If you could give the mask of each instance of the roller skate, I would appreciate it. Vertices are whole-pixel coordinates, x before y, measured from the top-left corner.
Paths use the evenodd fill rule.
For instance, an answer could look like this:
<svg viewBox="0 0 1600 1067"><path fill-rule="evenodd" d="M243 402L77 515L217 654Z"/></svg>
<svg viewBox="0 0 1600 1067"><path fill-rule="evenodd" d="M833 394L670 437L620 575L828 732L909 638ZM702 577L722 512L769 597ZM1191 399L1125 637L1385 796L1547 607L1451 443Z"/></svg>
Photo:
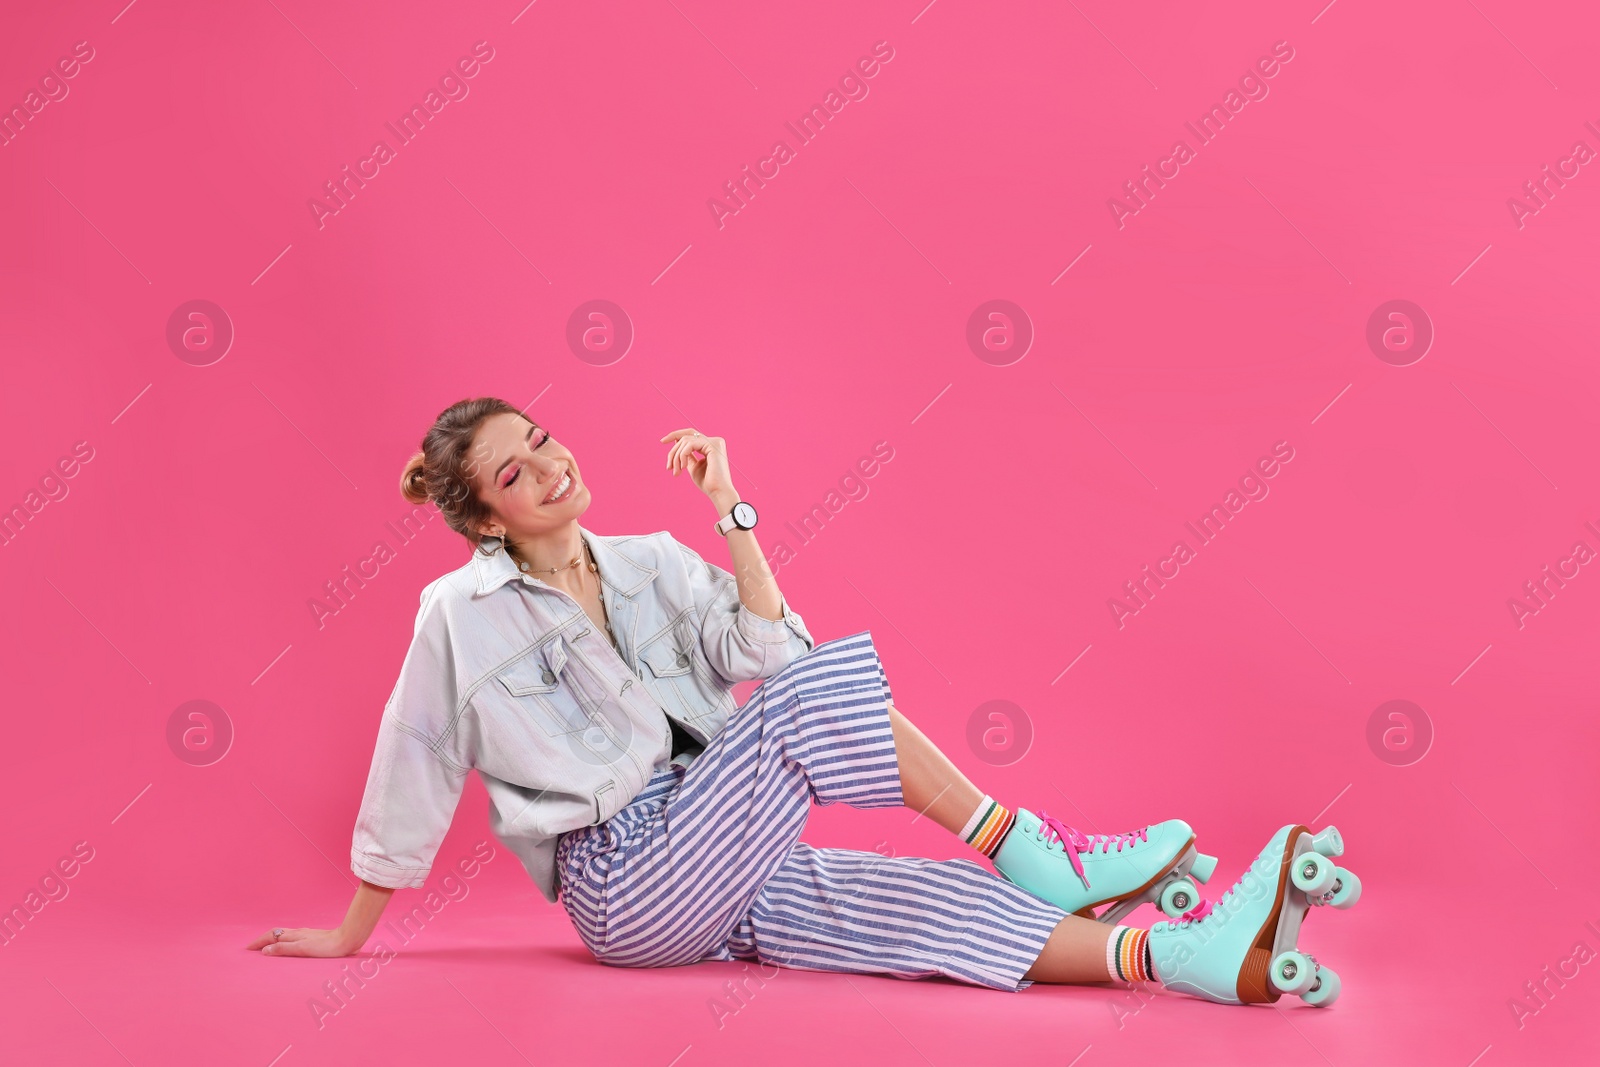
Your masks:
<svg viewBox="0 0 1600 1067"><path fill-rule="evenodd" d="M1331 861L1345 852L1340 832L1331 825L1314 835L1305 825L1289 825L1278 831L1243 876L1215 905L1205 903L1175 921L1158 922L1149 931L1148 946L1155 975L1165 988L1228 1004L1275 1003L1283 994L1298 995L1309 1005L1326 1008L1336 1001L1342 988L1338 974L1299 950L1296 943L1302 923L1310 908L1325 905L1340 909L1352 907L1361 895L1361 879Z"/></svg>
<svg viewBox="0 0 1600 1067"><path fill-rule="evenodd" d="M1107 923L1115 923L1147 901L1156 904L1165 914L1176 917L1198 907L1202 900L1195 882L1208 881L1218 861L1195 850L1193 829L1183 820L1169 820L1119 835L1085 834L1041 812L1039 816L1018 807L1013 826L991 860L1004 878L1066 911Z"/></svg>

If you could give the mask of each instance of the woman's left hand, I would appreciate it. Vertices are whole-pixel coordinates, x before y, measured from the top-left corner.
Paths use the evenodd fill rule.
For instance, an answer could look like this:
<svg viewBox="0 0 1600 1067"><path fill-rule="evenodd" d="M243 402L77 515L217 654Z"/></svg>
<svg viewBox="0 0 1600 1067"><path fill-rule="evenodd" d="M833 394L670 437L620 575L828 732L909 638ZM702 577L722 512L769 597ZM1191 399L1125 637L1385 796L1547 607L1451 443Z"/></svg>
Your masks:
<svg viewBox="0 0 1600 1067"><path fill-rule="evenodd" d="M673 431L661 438L662 442L673 441L667 460L667 467L676 476L681 470L688 470L695 485L710 497L720 493L731 493L733 489L725 441L720 437L707 437L690 428Z"/></svg>

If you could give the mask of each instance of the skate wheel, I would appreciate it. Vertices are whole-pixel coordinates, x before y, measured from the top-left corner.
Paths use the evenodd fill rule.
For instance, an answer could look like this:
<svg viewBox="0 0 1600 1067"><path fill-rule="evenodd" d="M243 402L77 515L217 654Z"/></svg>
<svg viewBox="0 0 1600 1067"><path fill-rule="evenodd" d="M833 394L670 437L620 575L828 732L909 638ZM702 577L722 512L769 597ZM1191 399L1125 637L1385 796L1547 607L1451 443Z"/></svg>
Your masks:
<svg viewBox="0 0 1600 1067"><path fill-rule="evenodd" d="M1163 913L1174 920L1200 903L1200 894L1194 883L1186 878L1180 878L1167 885L1162 891L1157 905Z"/></svg>
<svg viewBox="0 0 1600 1067"><path fill-rule="evenodd" d="M1345 850L1341 834L1335 826L1330 825L1314 835L1311 840L1312 849L1322 855L1336 858L1342 856Z"/></svg>
<svg viewBox="0 0 1600 1067"><path fill-rule="evenodd" d="M1336 909L1347 909L1354 906L1361 896L1362 886L1360 878L1346 868L1335 867L1335 877L1327 903Z"/></svg>
<svg viewBox="0 0 1600 1067"><path fill-rule="evenodd" d="M1311 989L1317 978L1318 967L1306 954L1291 950L1281 953L1272 961L1269 979L1274 989L1284 994L1302 996Z"/></svg>
<svg viewBox="0 0 1600 1067"><path fill-rule="evenodd" d="M1295 887L1311 896L1321 896L1332 884L1335 877L1335 865L1321 853L1312 851L1301 853L1292 860L1291 878Z"/></svg>
<svg viewBox="0 0 1600 1067"><path fill-rule="evenodd" d="M1216 857L1204 854L1197 853L1189 872L1190 876L1198 882L1203 884L1209 882L1216 868L1218 862Z"/></svg>
<svg viewBox="0 0 1600 1067"><path fill-rule="evenodd" d="M1341 984L1338 974L1330 968L1318 966L1315 972L1315 981L1312 988L1302 995L1304 1002L1309 1005L1321 1008L1330 1007L1338 998L1341 991Z"/></svg>

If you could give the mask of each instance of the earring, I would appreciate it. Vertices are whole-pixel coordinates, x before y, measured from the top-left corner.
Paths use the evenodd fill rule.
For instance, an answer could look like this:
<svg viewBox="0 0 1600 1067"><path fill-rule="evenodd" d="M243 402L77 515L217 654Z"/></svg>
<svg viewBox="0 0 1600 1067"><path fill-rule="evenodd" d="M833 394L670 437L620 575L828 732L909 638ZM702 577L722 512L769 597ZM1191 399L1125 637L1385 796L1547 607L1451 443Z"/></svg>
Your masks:
<svg viewBox="0 0 1600 1067"><path fill-rule="evenodd" d="M491 537L495 539L496 543L495 547L487 554L492 556L497 554L504 550L504 534L492 534Z"/></svg>

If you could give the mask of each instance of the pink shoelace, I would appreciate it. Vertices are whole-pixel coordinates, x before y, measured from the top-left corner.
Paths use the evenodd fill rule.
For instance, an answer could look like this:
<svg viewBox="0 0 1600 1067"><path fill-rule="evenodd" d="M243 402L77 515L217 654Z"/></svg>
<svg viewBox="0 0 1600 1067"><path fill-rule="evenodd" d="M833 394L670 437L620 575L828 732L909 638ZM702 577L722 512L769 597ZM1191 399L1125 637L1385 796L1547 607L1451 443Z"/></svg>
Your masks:
<svg viewBox="0 0 1600 1067"><path fill-rule="evenodd" d="M1041 810L1039 814L1042 834L1047 842L1058 840L1062 842L1067 856L1075 872L1087 889L1090 884L1078 854L1096 851L1109 852L1112 845L1120 852L1124 846L1132 846L1148 839L1148 827L1122 834L1086 834L1051 817Z"/></svg>

